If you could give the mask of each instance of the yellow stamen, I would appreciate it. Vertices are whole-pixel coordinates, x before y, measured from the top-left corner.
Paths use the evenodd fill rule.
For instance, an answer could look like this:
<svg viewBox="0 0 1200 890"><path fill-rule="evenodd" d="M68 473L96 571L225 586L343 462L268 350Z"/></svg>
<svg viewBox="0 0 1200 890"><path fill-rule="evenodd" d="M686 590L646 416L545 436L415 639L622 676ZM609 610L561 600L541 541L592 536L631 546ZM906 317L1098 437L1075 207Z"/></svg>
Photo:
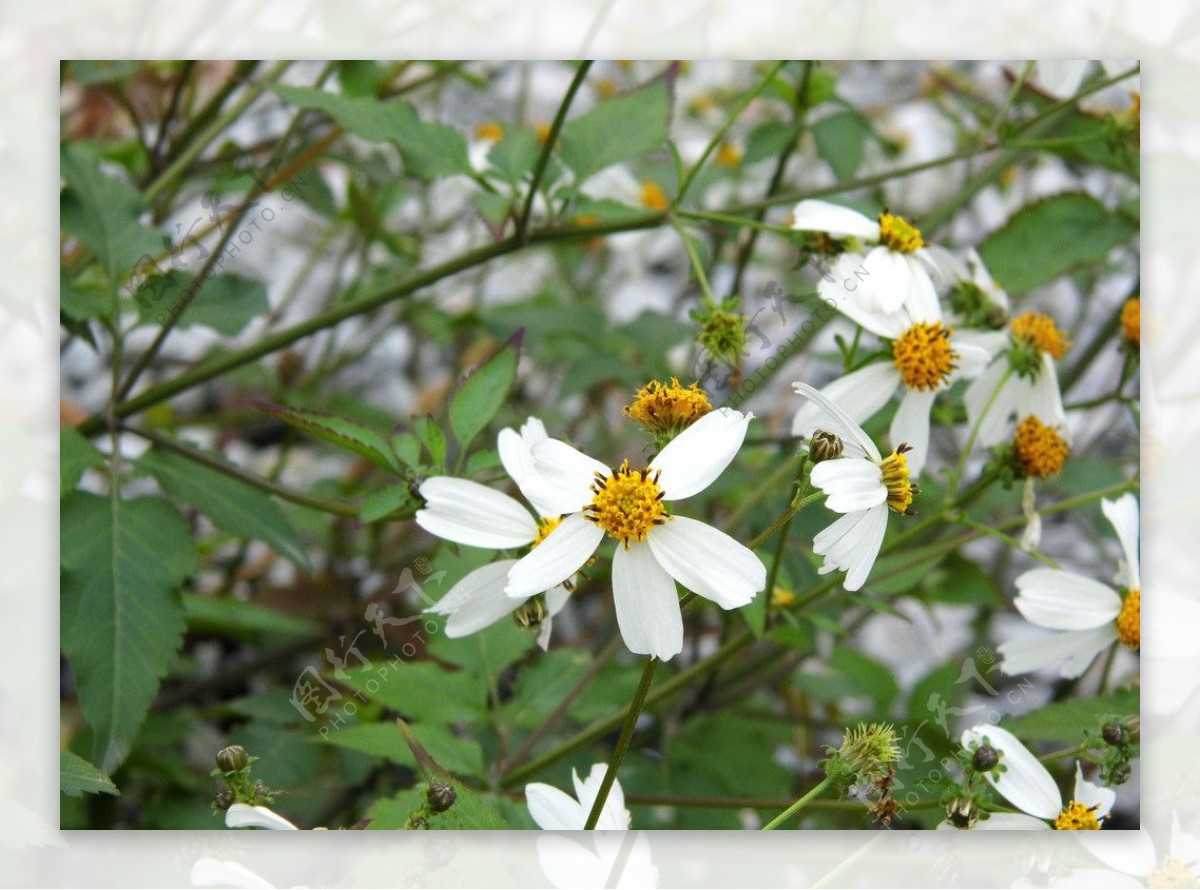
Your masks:
<svg viewBox="0 0 1200 890"><path fill-rule="evenodd" d="M557 517L541 517L538 523L538 530L535 538L530 547L535 548L551 534L562 522L562 516Z"/></svg>
<svg viewBox="0 0 1200 890"><path fill-rule="evenodd" d="M677 434L711 411L712 406L705 392L694 383L684 388L676 378L672 377L670 385L665 385L656 380L649 383L636 393L634 402L624 409L625 414L652 431Z"/></svg>
<svg viewBox="0 0 1200 890"><path fill-rule="evenodd" d="M914 226L902 217L884 211L879 215L880 233L880 242L892 251L904 253L910 253L922 248L924 243L920 231Z"/></svg>
<svg viewBox="0 0 1200 890"><path fill-rule="evenodd" d="M771 600L772 606L783 608L789 607L794 604L796 600L796 596L794 592L786 588L777 585L772 591Z"/></svg>
<svg viewBox="0 0 1200 890"><path fill-rule="evenodd" d="M894 452L881 462L882 480L888 493L886 502L889 508L898 513L906 514L911 506L915 492L915 488L909 479L910 471L905 453L911 449L902 443Z"/></svg>
<svg viewBox="0 0 1200 890"><path fill-rule="evenodd" d="M1121 313L1121 324L1124 338L1135 346L1140 348L1140 297L1133 297L1124 303Z"/></svg>
<svg viewBox="0 0 1200 890"><path fill-rule="evenodd" d="M1162 861L1149 875L1146 880L1146 886L1150 888L1200 888L1200 882L1194 869L1194 864L1171 856L1165 856Z"/></svg>
<svg viewBox="0 0 1200 890"><path fill-rule="evenodd" d="M1024 341L1039 352L1049 353L1054 359L1061 359L1071 343L1056 326L1050 316L1028 311L1011 320L1010 327L1013 335L1016 339Z"/></svg>
<svg viewBox="0 0 1200 890"><path fill-rule="evenodd" d="M716 156L717 163L728 168L734 168L739 165L743 157L743 153L741 149L732 143L727 142L723 142L718 149Z"/></svg>
<svg viewBox="0 0 1200 890"><path fill-rule="evenodd" d="M1101 825L1095 814L1095 807L1087 807L1073 799L1062 811L1055 820L1053 827L1057 830L1099 830Z"/></svg>
<svg viewBox="0 0 1200 890"><path fill-rule="evenodd" d="M1070 450L1066 440L1054 429L1044 424L1036 417L1030 416L1023 419L1017 427L1014 442L1014 447L1026 476L1039 479L1044 479L1059 474Z"/></svg>
<svg viewBox="0 0 1200 890"><path fill-rule="evenodd" d="M656 211L664 211L669 208L670 202L661 186L652 181L646 181L641 184L640 200L643 207Z"/></svg>
<svg viewBox="0 0 1200 890"><path fill-rule="evenodd" d="M893 342L893 360L907 388L928 391L935 390L944 384L954 368L958 354L952 350L950 339L953 330L944 326L940 322L918 322Z"/></svg>
<svg viewBox="0 0 1200 890"><path fill-rule="evenodd" d="M1129 648L1136 651L1140 649L1140 589L1133 589L1128 592L1124 599L1121 610L1116 619L1117 630L1120 641Z"/></svg>
<svg viewBox="0 0 1200 890"><path fill-rule="evenodd" d="M592 488L594 495L592 502L584 509L586 517L600 526L604 531L624 544L627 550L631 541L642 542L653 527L663 524L670 519L662 502L663 493L658 484L660 471L642 470L630 470L627 459L607 477L597 473Z"/></svg>
<svg viewBox="0 0 1200 890"><path fill-rule="evenodd" d="M474 130L474 138L481 141L498 142L502 140L504 135L504 131L500 123L493 121L488 121L481 124Z"/></svg>

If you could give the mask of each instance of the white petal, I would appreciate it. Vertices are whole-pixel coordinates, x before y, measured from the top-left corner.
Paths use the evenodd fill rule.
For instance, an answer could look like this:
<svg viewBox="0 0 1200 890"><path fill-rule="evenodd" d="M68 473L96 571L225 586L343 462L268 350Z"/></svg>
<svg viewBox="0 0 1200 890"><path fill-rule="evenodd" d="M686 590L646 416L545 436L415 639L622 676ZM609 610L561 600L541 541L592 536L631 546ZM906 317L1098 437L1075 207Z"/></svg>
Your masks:
<svg viewBox="0 0 1200 890"><path fill-rule="evenodd" d="M547 615L538 627L537 638L537 646L544 652L548 650L552 634L553 624L553 618Z"/></svg>
<svg viewBox="0 0 1200 890"><path fill-rule="evenodd" d="M745 414L729 408L719 408L702 417L663 448L650 465L651 469L662 471L659 485L667 501L685 498L704 490L725 470L736 455L744 440L752 413Z"/></svg>
<svg viewBox="0 0 1200 890"><path fill-rule="evenodd" d="M426 503L425 508L416 512L416 522L430 534L464 545L492 549L503 549L529 545L537 535L537 523L526 508L512 497L472 481L448 477L433 477L422 483L419 490Z"/></svg>
<svg viewBox="0 0 1200 890"><path fill-rule="evenodd" d="M820 573L841 570L848 571L843 586L847 591L859 590L865 582L881 547L886 527L888 508L883 504L867 510L846 514L814 537L813 552L825 557Z"/></svg>
<svg viewBox="0 0 1200 890"><path fill-rule="evenodd" d="M837 378L820 391L826 401L834 403L856 427L874 415L887 404L901 382L895 366L889 362L876 362ZM837 429L829 428L829 411L813 399L802 406L793 419L792 435L810 437L816 429L825 429L836 434L848 445L857 449L851 456L868 453L856 441Z"/></svg>
<svg viewBox="0 0 1200 890"><path fill-rule="evenodd" d="M1005 440L1008 434L1008 420L1014 409L1019 387L1018 379L1011 375L997 394L993 396L1008 370L1008 360L1003 357L990 364L981 375L971 382L964 394L964 403L967 410L968 424L972 427L979 426L977 439L980 445L989 448Z"/></svg>
<svg viewBox="0 0 1200 890"><path fill-rule="evenodd" d="M1139 530L1139 515L1138 502L1132 493L1128 493L1114 501L1102 499L1102 510L1116 532L1123 551L1125 576L1123 583L1129 589L1140 589Z"/></svg>
<svg viewBox="0 0 1200 890"><path fill-rule="evenodd" d="M702 522L677 515L666 523L651 530L647 537L647 542L656 560L682 586L716 603L724 609L738 608L748 604L766 584L766 568L754 553L725 533Z"/></svg>
<svg viewBox="0 0 1200 890"><path fill-rule="evenodd" d="M973 343L956 332L952 338L953 348L958 357L957 366L950 376L951 383L958 380L971 380L977 377L985 371L992 359L994 353L984 346L977 343Z"/></svg>
<svg viewBox="0 0 1200 890"><path fill-rule="evenodd" d="M1169 855L1176 859L1180 859L1186 862L1195 862L1200 860L1200 840L1193 835L1181 829L1177 812L1172 810L1172 825L1169 846Z"/></svg>
<svg viewBox="0 0 1200 890"><path fill-rule="evenodd" d="M898 447L903 443L912 449L906 456L911 475L916 476L920 474L928 458L930 427L930 412L937 392L905 389L890 428L890 436L893 446Z"/></svg>
<svg viewBox="0 0 1200 890"><path fill-rule="evenodd" d="M1036 569L1024 573L1015 580L1019 593L1013 603L1025 618L1038 626L1054 630L1082 630L1099 627L1115 620L1122 607L1122 601L1114 591L1096 581L1064 571L1045 569Z"/></svg>
<svg viewBox="0 0 1200 890"><path fill-rule="evenodd" d="M994 779L995 770L985 774L986 779L1005 799L1024 812L1043 819L1054 819L1062 808L1061 796L1053 777L1031 752L1010 732L990 724L979 724L964 732L962 741L965 749L986 742L1001 753L1000 764L1006 768L998 773L999 778Z"/></svg>
<svg viewBox="0 0 1200 890"><path fill-rule="evenodd" d="M1032 816L1021 813L993 813L985 820L978 821L974 826L974 830L1050 830L1048 823Z"/></svg>
<svg viewBox="0 0 1200 890"><path fill-rule="evenodd" d="M860 253L847 252L839 255L831 267L822 267L822 277L818 284L818 293L822 300L871 333L890 339L897 337L912 323L905 311L883 311L877 308L873 300L864 295L872 274L866 266L866 257Z"/></svg>
<svg viewBox="0 0 1200 890"><path fill-rule="evenodd" d="M852 445L877 462L882 460L879 450L862 429L851 417L829 398L808 384L797 382L792 385L796 392L819 406L825 416L821 427L835 434L848 446Z"/></svg>
<svg viewBox="0 0 1200 890"><path fill-rule="evenodd" d="M624 796L619 780L614 780L596 825L596 830L625 830L629 828L629 816L625 807ZM581 781L576 770L572 771L573 781L579 801L589 814L594 804L607 771L607 765L602 762L593 765L586 779Z"/></svg>
<svg viewBox="0 0 1200 890"><path fill-rule="evenodd" d="M636 654L651 655L665 661L679 653L683 646L683 626L680 606L674 580L659 564L647 543L632 543L627 551L623 546L617 546L612 565L612 584L618 625L626 647ZM649 537L657 536L657 528Z"/></svg>
<svg viewBox="0 0 1200 890"><path fill-rule="evenodd" d="M255 828L275 830L298 830L296 826L267 807L259 806L251 806L239 803L235 803L230 806L226 813L225 821L228 828Z"/></svg>
<svg viewBox="0 0 1200 890"><path fill-rule="evenodd" d="M531 447L536 472L525 478L522 489L526 496L548 508L554 516L576 512L591 502L593 495L591 488L597 472L607 478L612 472L607 466L557 439L545 439Z"/></svg>
<svg viewBox="0 0 1200 890"><path fill-rule="evenodd" d="M1101 832L1080 831L1075 834L1075 839L1103 864L1116 871L1145 878L1153 871L1156 863L1156 854L1153 839L1148 831L1142 829L1137 831Z"/></svg>
<svg viewBox="0 0 1200 890"><path fill-rule="evenodd" d="M912 271L905 255L881 246L873 249L868 253L863 263L865 276L858 287L864 308L870 311L886 314L896 313L906 304L912 284ZM925 280L933 290L926 274Z"/></svg>
<svg viewBox="0 0 1200 890"><path fill-rule="evenodd" d="M1049 353L1042 353L1042 368L1037 377L1029 387L1028 404L1026 411L1018 412L1024 414L1031 414L1047 425L1057 429L1069 440L1066 416L1057 379L1057 373L1054 361Z"/></svg>
<svg viewBox="0 0 1200 890"><path fill-rule="evenodd" d="M504 592L509 571L518 560L502 560L484 566L469 573L448 591L444 597L426 611L436 614L449 616L446 626L446 635L451 638L459 638L478 631L511 613L522 604L523 600L509 597Z"/></svg>
<svg viewBox="0 0 1200 890"><path fill-rule="evenodd" d="M221 860L209 857L201 857L194 862L190 874L191 886L220 888L233 887L242 890L274 890L275 885L260 876L239 863L228 860Z"/></svg>
<svg viewBox="0 0 1200 890"><path fill-rule="evenodd" d="M908 267L908 289L903 305L914 322L938 322L942 320L941 308L930 272L932 268L940 277L940 270L927 255L920 256L924 251L919 251L915 254L901 255Z"/></svg>
<svg viewBox="0 0 1200 890"><path fill-rule="evenodd" d="M1077 762L1076 775L1073 800L1082 804L1086 807L1095 807L1095 814L1098 819L1102 819L1110 813L1116 801L1116 794L1115 790L1095 784L1084 779L1081 763Z"/></svg>
<svg viewBox="0 0 1200 890"><path fill-rule="evenodd" d="M604 535L604 531L578 512L566 517L540 544L513 566L508 575L508 584L505 591L508 596L524 599L559 585L578 571L595 551Z"/></svg>
<svg viewBox="0 0 1200 890"><path fill-rule="evenodd" d="M877 241L880 236L878 222L858 212L846 207L817 199L809 199L799 202L794 208L792 214L792 228L795 230L824 232L836 238L855 237L867 241Z"/></svg>
<svg viewBox="0 0 1200 890"><path fill-rule="evenodd" d="M545 830L582 830L585 826L588 813L581 804L562 791L549 785L541 783L532 783L525 786L526 802L532 818L539 827Z"/></svg>
<svg viewBox="0 0 1200 890"><path fill-rule="evenodd" d="M502 463L507 473L522 490L540 516L557 515L547 505L539 503L530 497L523 487L524 480L535 472L536 467L532 453L532 446L548 438L544 425L538 418L530 417L518 432L510 428L502 429L498 436L497 448Z"/></svg>
<svg viewBox="0 0 1200 890"><path fill-rule="evenodd" d="M1062 677L1072 679L1082 675L1098 654L1117 639L1115 624L1109 624L1101 627L1077 631L1065 631L1043 637L1010 641L999 646L997 650L1003 659L1001 666L1002 672L1009 675L1034 671L1063 662L1059 672Z"/></svg>
<svg viewBox="0 0 1200 890"><path fill-rule="evenodd" d="M813 469L810 477L813 484L827 494L826 507L836 512L845 513L867 510L885 502L887 498L887 489L882 480L882 471L879 465L865 458L839 458L820 462Z"/></svg>
<svg viewBox="0 0 1200 890"><path fill-rule="evenodd" d="M561 585L546 591L546 605L549 616L554 616L561 612L569 599L571 591Z"/></svg>

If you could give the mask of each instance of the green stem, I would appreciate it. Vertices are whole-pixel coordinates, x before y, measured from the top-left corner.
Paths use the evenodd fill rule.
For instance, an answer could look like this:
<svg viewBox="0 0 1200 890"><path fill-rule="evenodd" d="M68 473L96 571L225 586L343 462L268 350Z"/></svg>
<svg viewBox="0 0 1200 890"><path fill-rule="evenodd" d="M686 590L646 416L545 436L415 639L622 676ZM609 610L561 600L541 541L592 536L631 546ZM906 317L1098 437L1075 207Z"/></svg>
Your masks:
<svg viewBox="0 0 1200 890"><path fill-rule="evenodd" d="M764 627L769 626L773 596L791 523L799 504L803 502L803 497L807 482L805 474L809 458L808 453L802 453L795 479L796 493L785 512L786 519L781 528L765 587L764 619L763 623Z"/></svg>
<svg viewBox="0 0 1200 890"><path fill-rule="evenodd" d="M832 786L835 780L835 776L828 774L822 781L780 814L762 827L763 831L774 830L781 824L797 813Z"/></svg>
<svg viewBox="0 0 1200 890"><path fill-rule="evenodd" d="M672 224L681 239L696 278L707 303L715 308L718 305L699 256L688 233L676 220L672 219Z"/></svg>
<svg viewBox="0 0 1200 890"><path fill-rule="evenodd" d="M611 756L603 780L584 827L585 831L595 828L630 743L638 718L644 706L655 671L661 662L657 657L651 656L647 662L633 700L629 707L621 734Z"/></svg>
<svg viewBox="0 0 1200 890"><path fill-rule="evenodd" d="M968 437L952 476L947 485L945 497L943 503L943 510L947 509L955 496L984 419L993 407L1001 392L1013 374L1013 370L1010 365L1005 371L990 395L983 409L968 433Z"/></svg>
<svg viewBox="0 0 1200 890"><path fill-rule="evenodd" d="M1001 540L1013 548L1027 553L1051 569L1060 569L1059 565L1052 559L1038 551L1026 551L1018 540L1000 531L963 517L958 520L958 524L974 529L982 534Z"/></svg>

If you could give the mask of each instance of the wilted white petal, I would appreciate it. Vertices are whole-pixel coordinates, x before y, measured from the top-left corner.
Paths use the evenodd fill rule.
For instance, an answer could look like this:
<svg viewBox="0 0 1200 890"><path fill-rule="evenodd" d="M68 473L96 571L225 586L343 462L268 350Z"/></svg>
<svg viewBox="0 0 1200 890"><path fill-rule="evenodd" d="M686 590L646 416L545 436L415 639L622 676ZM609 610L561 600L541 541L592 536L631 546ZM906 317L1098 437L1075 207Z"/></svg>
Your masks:
<svg viewBox="0 0 1200 890"><path fill-rule="evenodd" d="M636 654L653 655L665 661L679 653L683 646L683 625L680 606L674 579L660 566L647 543L634 543L627 549L617 546L612 565L612 585L617 619L622 638L629 649Z"/></svg>
<svg viewBox="0 0 1200 890"><path fill-rule="evenodd" d="M1081 630L1099 627L1115 620L1121 609L1122 603L1118 595L1103 584L1066 571L1046 569L1035 569L1024 573L1015 580L1019 593L1014 602L1015 606L1031 623L1053 630Z"/></svg>
<svg viewBox="0 0 1200 890"><path fill-rule="evenodd" d="M425 508L417 511L415 518L418 524L432 535L469 546L493 549L504 549L528 545L535 539L538 530L536 521L522 504L507 495L472 481L450 477L433 477L422 483L419 490L426 503Z"/></svg>
<svg viewBox="0 0 1200 890"><path fill-rule="evenodd" d="M667 501L685 498L704 490L724 471L740 449L753 413L744 414L729 408L719 408L702 417L663 448L649 466L654 470L661 470L660 487Z"/></svg>
<svg viewBox="0 0 1200 890"><path fill-rule="evenodd" d="M867 459L855 457L847 458L843 457L819 462L813 469L810 477L812 484L823 491L827 496L825 504L828 509L841 513L846 513L867 510L886 501L888 493L882 479L882 471L879 465Z"/></svg>
<svg viewBox="0 0 1200 890"><path fill-rule="evenodd" d="M796 230L824 232L836 238L854 237L867 241L877 241L880 235L878 221L873 220L858 212L846 207L817 199L809 199L797 203L792 212L792 229Z"/></svg>
<svg viewBox="0 0 1200 890"><path fill-rule="evenodd" d="M1062 808L1061 796L1053 777L1031 752L1010 732L990 724L979 724L964 732L962 739L963 746L969 750L986 742L1001 754L1000 765L1006 768L998 772L994 770L985 774L987 781L1009 802L1026 813L1044 819L1054 819Z"/></svg>
<svg viewBox="0 0 1200 890"><path fill-rule="evenodd" d="M646 538L656 560L682 586L729 610L747 605L766 584L766 568L754 553L725 533L702 522L682 516L676 516L666 523L653 529Z"/></svg>

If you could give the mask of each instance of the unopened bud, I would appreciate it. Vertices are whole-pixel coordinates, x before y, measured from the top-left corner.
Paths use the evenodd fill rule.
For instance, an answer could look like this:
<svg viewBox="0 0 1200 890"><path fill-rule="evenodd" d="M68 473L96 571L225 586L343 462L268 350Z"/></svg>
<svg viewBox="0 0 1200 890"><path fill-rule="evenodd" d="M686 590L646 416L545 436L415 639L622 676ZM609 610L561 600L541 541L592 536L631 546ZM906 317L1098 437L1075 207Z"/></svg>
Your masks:
<svg viewBox="0 0 1200 890"><path fill-rule="evenodd" d="M215 808L222 811L227 810L235 801L235 795L228 789L222 789L216 793L213 804Z"/></svg>
<svg viewBox="0 0 1200 890"><path fill-rule="evenodd" d="M454 788L445 782L435 781L427 788L426 799L431 809L435 812L443 812L449 809L455 803L457 796Z"/></svg>
<svg viewBox="0 0 1200 890"><path fill-rule="evenodd" d="M957 829L971 829L977 821L979 816L979 809L973 800L969 798L955 798L947 808L947 821Z"/></svg>
<svg viewBox="0 0 1200 890"><path fill-rule="evenodd" d="M1128 737L1124 727L1119 721L1111 721L1104 724L1101 731L1101 735L1103 739L1108 745L1117 746L1126 742Z"/></svg>
<svg viewBox="0 0 1200 890"><path fill-rule="evenodd" d="M814 464L824 461L838 458L842 455L844 448L842 440L834 433L824 430L816 430L811 437L809 450L810 458Z"/></svg>
<svg viewBox="0 0 1200 890"><path fill-rule="evenodd" d="M995 768L999 763L1000 758L998 753L995 748L987 744L983 744L975 751L972 762L974 769L980 772L987 772Z"/></svg>
<svg viewBox="0 0 1200 890"><path fill-rule="evenodd" d="M1128 761L1121 761L1112 768L1110 775L1110 785L1122 785L1130 779L1132 774L1132 770Z"/></svg>
<svg viewBox="0 0 1200 890"><path fill-rule="evenodd" d="M218 767L223 773L238 772L246 768L249 762L247 754L244 748L236 744L222 749L217 753L215 759Z"/></svg>

